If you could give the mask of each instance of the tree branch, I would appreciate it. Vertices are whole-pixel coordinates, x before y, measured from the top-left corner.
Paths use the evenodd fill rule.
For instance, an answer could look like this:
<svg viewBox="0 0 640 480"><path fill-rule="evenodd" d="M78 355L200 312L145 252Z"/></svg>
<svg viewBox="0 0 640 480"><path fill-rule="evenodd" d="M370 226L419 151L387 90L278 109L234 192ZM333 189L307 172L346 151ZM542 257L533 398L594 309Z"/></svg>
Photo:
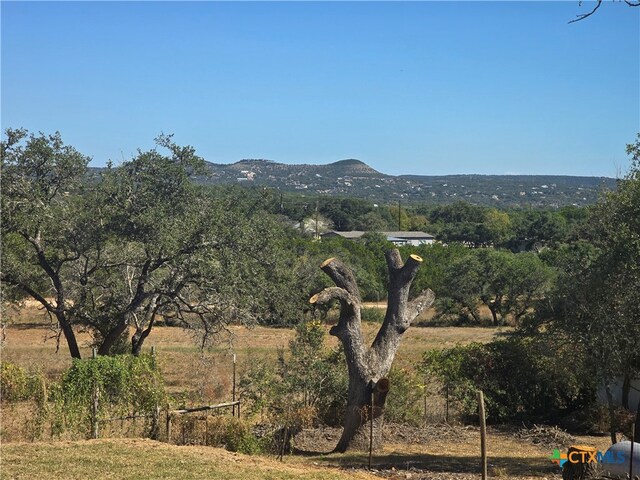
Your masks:
<svg viewBox="0 0 640 480"><path fill-rule="evenodd" d="M407 308L408 310L408 315L410 323L426 309L430 307L435 300L435 293L430 289L426 289L428 290L423 291L419 296L410 301Z"/></svg>
<svg viewBox="0 0 640 480"><path fill-rule="evenodd" d="M358 304L358 300L353 297L348 291L340 287L329 287L314 295L309 300L309 304L324 304L336 299L341 301L344 306L348 305L354 308Z"/></svg>
<svg viewBox="0 0 640 480"><path fill-rule="evenodd" d="M602 0L597 0L596 6L589 13L577 15L577 18L568 22L569 24L577 22L582 20L590 16L596 12L601 5L602 4Z"/></svg>
<svg viewBox="0 0 640 480"><path fill-rule="evenodd" d="M386 252L385 253L385 257L390 275L394 272L398 271L402 269L403 265L402 259L400 255L399 250L395 248Z"/></svg>
<svg viewBox="0 0 640 480"><path fill-rule="evenodd" d="M404 265L401 270L402 281L408 283L412 282L423 260L419 255L411 254Z"/></svg>
<svg viewBox="0 0 640 480"><path fill-rule="evenodd" d="M5 274L0 274L0 277L3 281L21 289L22 290L34 299L43 305L44 308L49 312L54 312L58 309L46 300L44 296L40 294L27 285L16 280L9 276Z"/></svg>
<svg viewBox="0 0 640 480"><path fill-rule="evenodd" d="M337 286L345 290L353 296L359 302L361 297L360 296L359 290L351 269L349 268L336 258L332 257L324 261L320 266L320 267L334 282Z"/></svg>

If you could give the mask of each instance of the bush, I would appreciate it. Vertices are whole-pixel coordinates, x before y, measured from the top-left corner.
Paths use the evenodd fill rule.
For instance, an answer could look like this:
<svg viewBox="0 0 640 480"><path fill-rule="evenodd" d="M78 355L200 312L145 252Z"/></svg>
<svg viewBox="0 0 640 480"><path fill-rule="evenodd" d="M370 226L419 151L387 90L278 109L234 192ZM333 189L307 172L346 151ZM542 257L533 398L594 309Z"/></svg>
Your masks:
<svg viewBox="0 0 640 480"><path fill-rule="evenodd" d="M423 381L419 379L418 375L406 369L402 369L393 367L389 373L390 389L386 402L384 416L385 414L385 421L396 423L409 424L418 425L423 419L420 409L420 401L423 397L421 388Z"/></svg>
<svg viewBox="0 0 640 480"><path fill-rule="evenodd" d="M28 396L28 379L26 371L21 367L9 362L2 361L0 364L0 389L1 399L4 401L17 401L26 399Z"/></svg>
<svg viewBox="0 0 640 480"><path fill-rule="evenodd" d="M30 374L23 368L11 362L2 361L0 364L0 397L1 401L14 402L28 400L32 399L39 403L42 399L42 395L46 396L46 387L44 377L40 374Z"/></svg>
<svg viewBox="0 0 640 480"><path fill-rule="evenodd" d="M74 360L72 365L63 375L59 384L52 389L51 397L54 402L55 418L54 432L59 433L67 428L86 428L90 423L94 392L97 388L98 394L98 417L123 415L132 413L145 414L152 414L157 406L166 402L162 377L155 365L155 359L149 354L137 356L128 355L108 356L100 356L94 359L84 360Z"/></svg>
<svg viewBox="0 0 640 480"><path fill-rule="evenodd" d="M272 366L264 360L252 359L240 382L241 398L248 403L246 409L253 413L261 412L261 418L265 412L271 422L282 427L296 428L308 426L318 421L322 423L333 425L341 422L344 407L346 403L347 379L344 367L344 356L340 349L326 351L324 343L326 333L323 326L319 321L307 321L297 326L295 338L290 342L288 351L281 350L278 355L278 363Z"/></svg>
<svg viewBox="0 0 640 480"><path fill-rule="evenodd" d="M594 397L594 386L588 372L576 361L570 345L552 344L548 338L537 339L517 337L494 341L485 345L476 343L439 351L430 351L425 354L420 368L424 373L432 375L443 385L448 384L452 396L460 402L463 414L470 418L477 418L477 391L482 390L484 394L488 419L497 422L531 420L557 422L561 416L583 408L591 403Z"/></svg>
<svg viewBox="0 0 640 480"><path fill-rule="evenodd" d="M385 315L385 310L375 307L367 307L361 309L361 317L363 321L377 323L383 323Z"/></svg>

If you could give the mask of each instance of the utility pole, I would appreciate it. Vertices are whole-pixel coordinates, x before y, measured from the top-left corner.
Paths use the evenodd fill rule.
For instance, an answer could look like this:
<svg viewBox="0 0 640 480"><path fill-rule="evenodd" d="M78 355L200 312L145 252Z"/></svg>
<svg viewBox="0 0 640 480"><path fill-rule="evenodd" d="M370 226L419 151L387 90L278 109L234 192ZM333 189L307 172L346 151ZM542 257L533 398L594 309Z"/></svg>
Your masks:
<svg viewBox="0 0 640 480"><path fill-rule="evenodd" d="M316 240L319 239L319 234L318 215L319 215L318 210L318 202L316 202L315 215L315 238Z"/></svg>
<svg viewBox="0 0 640 480"><path fill-rule="evenodd" d="M401 202L399 199L398 204L398 231L401 231Z"/></svg>

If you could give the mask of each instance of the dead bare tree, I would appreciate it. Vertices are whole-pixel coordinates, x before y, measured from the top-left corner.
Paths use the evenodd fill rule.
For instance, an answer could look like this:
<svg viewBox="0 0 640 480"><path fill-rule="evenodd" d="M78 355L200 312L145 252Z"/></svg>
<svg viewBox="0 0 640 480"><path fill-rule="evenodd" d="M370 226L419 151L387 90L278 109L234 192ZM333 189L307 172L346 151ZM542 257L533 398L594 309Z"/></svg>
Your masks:
<svg viewBox="0 0 640 480"><path fill-rule="evenodd" d="M433 303L435 295L429 288L410 301L409 296L411 284L422 261L421 257L412 254L404 264L397 248L385 253L389 273L388 304L384 321L370 347L366 346L361 329L361 299L358 287L351 269L336 258L331 258L322 263L320 267L333 281L336 286L324 289L310 299L310 304L323 304L336 300L340 301L340 314L338 323L330 329L330 334L336 336L341 342L344 348L349 377L348 398L343 433L334 451L343 453L350 447L367 438L366 423L373 414L374 421L381 422L386 398L390 385L386 378L391 366L403 335L416 317ZM370 406L372 393L374 397L373 408ZM378 447L381 441L379 436L375 441Z"/></svg>

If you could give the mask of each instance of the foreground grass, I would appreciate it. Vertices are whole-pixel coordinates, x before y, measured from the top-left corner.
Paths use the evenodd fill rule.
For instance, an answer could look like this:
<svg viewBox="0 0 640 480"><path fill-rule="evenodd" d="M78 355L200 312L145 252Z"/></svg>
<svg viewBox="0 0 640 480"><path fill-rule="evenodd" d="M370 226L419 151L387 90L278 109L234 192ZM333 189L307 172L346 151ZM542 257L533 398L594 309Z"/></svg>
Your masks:
<svg viewBox="0 0 640 480"><path fill-rule="evenodd" d="M310 465L292 465L287 462L279 462L271 458L242 455L215 448L193 446L181 447L143 439L119 439L70 442L5 444L0 448L3 479L132 479L206 479L243 480L274 479L339 480L356 479L367 480L377 478L362 472L343 472L337 469Z"/></svg>

